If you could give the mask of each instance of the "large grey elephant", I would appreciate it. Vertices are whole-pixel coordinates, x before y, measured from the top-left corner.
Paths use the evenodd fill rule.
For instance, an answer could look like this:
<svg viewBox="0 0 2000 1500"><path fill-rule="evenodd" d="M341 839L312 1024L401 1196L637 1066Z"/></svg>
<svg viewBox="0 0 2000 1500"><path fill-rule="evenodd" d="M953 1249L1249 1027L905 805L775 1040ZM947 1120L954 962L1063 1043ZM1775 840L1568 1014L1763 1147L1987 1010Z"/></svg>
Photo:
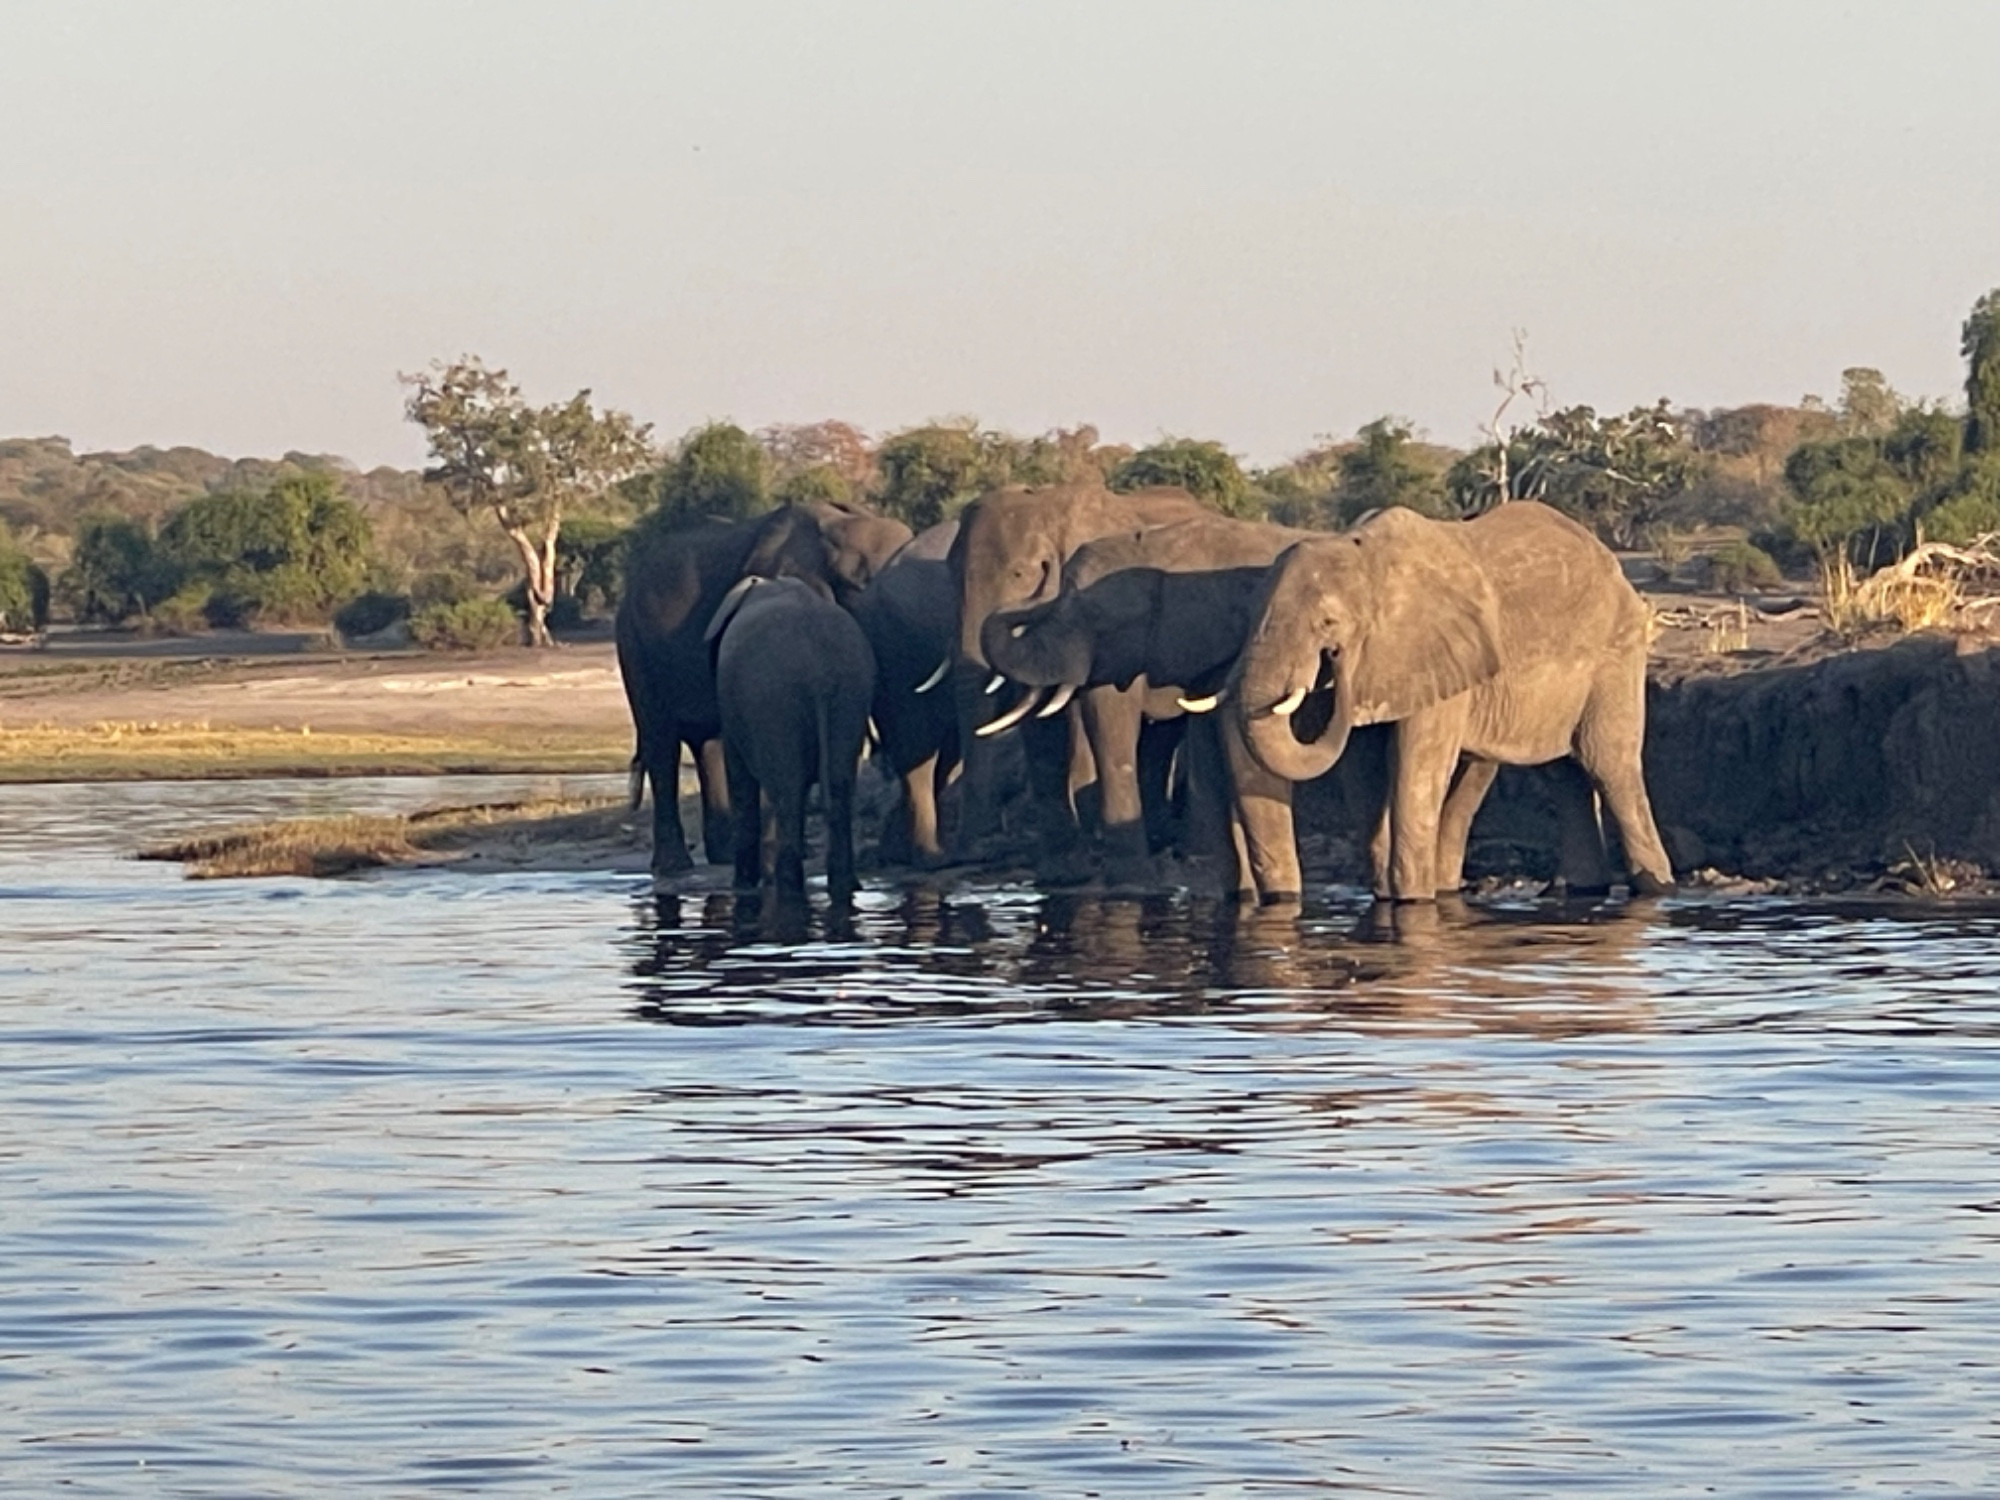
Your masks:
<svg viewBox="0 0 2000 1500"><path fill-rule="evenodd" d="M851 897L855 880L852 828L853 793L874 687L874 659L860 625L804 579L749 577L736 584L715 612L705 635L715 654L715 682L734 821L735 880L739 889L756 889L762 878L761 794L775 824L774 883L781 895L801 896L804 888L805 814L808 788L820 785L827 829L826 864L829 894L838 903Z"/></svg>
<svg viewBox="0 0 2000 1500"><path fill-rule="evenodd" d="M873 715L881 757L901 782L902 799L895 818L883 829L882 854L886 862L936 866L945 859L939 835L938 799L960 756L956 707L949 691L920 691L954 652L957 632L957 599L947 559L960 524L952 519L927 529L894 554L870 584L847 603L875 652L876 672Z"/></svg>
<svg viewBox="0 0 2000 1500"><path fill-rule="evenodd" d="M965 511L949 559L959 599L958 652L953 684L965 764L958 847L965 854L998 827L991 739L975 733L994 716L993 671L983 652L984 621L997 609L1057 597L1064 563L1077 548L1096 537L1213 514L1185 490L1159 488L1121 494L1093 484L998 490L973 502ZM1140 690L1102 687L1082 695L1080 717L1097 765L1106 848L1116 854L1145 851L1145 818L1137 789L1143 703ZM1069 719L1057 716L1023 724L1030 790L1037 827L1039 867L1046 878L1068 881L1082 873L1080 830L1070 795L1071 765ZM1133 767L1130 779L1117 768Z"/></svg>
<svg viewBox="0 0 2000 1500"><path fill-rule="evenodd" d="M1474 520L1442 523L1399 508L1378 513L1350 532L1298 543L1269 571L1256 623L1237 662L1225 703L1251 757L1272 774L1296 782L1323 775L1340 758L1354 727L1393 724L1390 784L1373 845L1377 892L1401 900L1425 900L1459 885L1469 824L1501 764L1537 765L1573 756L1616 822L1637 890L1652 894L1672 887L1672 870L1653 819L1642 773L1648 616L1612 554L1588 531L1544 505L1514 501Z"/></svg>
<svg viewBox="0 0 2000 1500"><path fill-rule="evenodd" d="M1039 711L1054 712L1077 690L1106 686L1122 689L1144 682L1149 716L1180 715L1179 700L1212 694L1224 681L1251 626L1268 566L1286 549L1314 534L1212 514L1159 527L1121 532L1083 544L1064 566L1061 592L1055 600L993 612L982 630L982 647L992 666L1015 682L1054 690ZM1189 848L1203 855L1225 857L1224 890L1274 902L1298 898L1302 880L1292 821L1291 784L1248 758L1227 716L1201 715L1187 729Z"/></svg>
<svg viewBox="0 0 2000 1500"><path fill-rule="evenodd" d="M693 755L702 794L703 845L710 864L731 859L733 846L711 654L704 634L725 593L745 576L802 578L834 597L852 597L911 536L907 526L856 507L816 504L787 506L743 522L700 521L674 528L644 522L631 543L626 590L615 619L618 662L635 725L634 806L649 780L654 800L652 870L662 880L692 865L678 807L679 767L684 744Z"/></svg>

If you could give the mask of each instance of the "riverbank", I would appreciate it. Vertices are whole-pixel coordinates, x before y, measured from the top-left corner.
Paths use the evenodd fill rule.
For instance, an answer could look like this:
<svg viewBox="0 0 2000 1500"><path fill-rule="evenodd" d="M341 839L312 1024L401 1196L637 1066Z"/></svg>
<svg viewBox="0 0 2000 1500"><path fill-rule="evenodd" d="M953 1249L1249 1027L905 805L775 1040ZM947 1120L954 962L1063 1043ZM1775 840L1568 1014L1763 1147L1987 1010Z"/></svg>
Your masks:
<svg viewBox="0 0 2000 1500"><path fill-rule="evenodd" d="M135 648L124 655L58 656L15 650L0 653L0 782L620 771L630 757L630 723L610 643L595 642L543 653L515 650L464 657L326 652L251 655L224 641L217 654L199 657Z"/></svg>

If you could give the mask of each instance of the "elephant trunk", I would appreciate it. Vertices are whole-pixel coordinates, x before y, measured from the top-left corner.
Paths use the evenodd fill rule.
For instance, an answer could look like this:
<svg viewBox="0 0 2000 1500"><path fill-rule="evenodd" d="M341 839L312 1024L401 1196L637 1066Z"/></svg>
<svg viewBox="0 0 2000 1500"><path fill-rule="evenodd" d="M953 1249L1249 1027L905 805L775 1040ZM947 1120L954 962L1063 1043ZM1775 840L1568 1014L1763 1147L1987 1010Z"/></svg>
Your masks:
<svg viewBox="0 0 2000 1500"><path fill-rule="evenodd" d="M1247 652L1229 710L1240 714L1246 746L1259 764L1272 774L1294 782L1310 781L1329 772L1340 758L1352 727L1351 700L1336 659L1317 652L1308 665L1273 659L1269 652Z"/></svg>

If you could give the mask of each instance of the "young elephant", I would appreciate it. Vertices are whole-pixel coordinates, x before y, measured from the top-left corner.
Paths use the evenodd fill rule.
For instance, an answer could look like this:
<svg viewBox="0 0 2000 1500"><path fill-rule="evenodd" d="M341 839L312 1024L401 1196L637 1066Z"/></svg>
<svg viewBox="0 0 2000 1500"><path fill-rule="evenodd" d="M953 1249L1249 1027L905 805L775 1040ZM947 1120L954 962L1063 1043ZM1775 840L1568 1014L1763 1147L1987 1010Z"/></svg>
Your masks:
<svg viewBox="0 0 2000 1500"><path fill-rule="evenodd" d="M1586 530L1543 504L1513 501L1472 521L1439 523L1400 508L1381 512L1348 533L1301 542L1282 556L1268 574L1258 619L1235 668L1226 706L1252 758L1273 774L1297 782L1322 775L1338 761L1354 727L1393 725L1389 793L1374 843L1378 893L1402 900L1426 900L1459 884L1469 820L1501 764L1536 765L1573 757L1616 821L1639 891L1668 889L1674 878L1652 816L1642 772L1647 644L1647 611L1609 551Z"/></svg>
<svg viewBox="0 0 2000 1500"><path fill-rule="evenodd" d="M750 815L762 795L775 822L776 846L773 880L781 895L801 896L804 888L804 819L807 789L816 781L821 787L827 827L828 892L837 903L849 899L855 887L852 824L853 791L874 687L874 661L861 628L848 613L803 580L752 578L735 585L714 615L706 636L715 654L715 677L730 795L734 807L735 879L738 889L754 889L762 878L762 820Z"/></svg>

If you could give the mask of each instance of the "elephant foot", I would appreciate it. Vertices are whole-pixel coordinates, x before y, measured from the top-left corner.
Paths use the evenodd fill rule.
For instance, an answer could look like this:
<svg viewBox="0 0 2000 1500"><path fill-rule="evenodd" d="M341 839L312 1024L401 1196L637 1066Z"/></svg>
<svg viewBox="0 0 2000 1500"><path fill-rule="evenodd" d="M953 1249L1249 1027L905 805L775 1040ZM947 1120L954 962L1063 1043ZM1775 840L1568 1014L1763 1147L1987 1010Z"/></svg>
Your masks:
<svg viewBox="0 0 2000 1500"><path fill-rule="evenodd" d="M1260 907L1266 908L1286 906L1297 907L1302 904L1302 891L1272 891L1257 894L1257 902Z"/></svg>
<svg viewBox="0 0 2000 1500"><path fill-rule="evenodd" d="M1596 884L1571 883L1558 880L1554 888L1561 898L1569 900L1601 900L1610 896L1612 887L1609 883Z"/></svg>
<svg viewBox="0 0 2000 1500"><path fill-rule="evenodd" d="M1645 872L1638 872L1633 875L1630 888L1634 897L1647 898L1657 898L1674 894L1677 888L1671 880L1663 882L1657 877Z"/></svg>

